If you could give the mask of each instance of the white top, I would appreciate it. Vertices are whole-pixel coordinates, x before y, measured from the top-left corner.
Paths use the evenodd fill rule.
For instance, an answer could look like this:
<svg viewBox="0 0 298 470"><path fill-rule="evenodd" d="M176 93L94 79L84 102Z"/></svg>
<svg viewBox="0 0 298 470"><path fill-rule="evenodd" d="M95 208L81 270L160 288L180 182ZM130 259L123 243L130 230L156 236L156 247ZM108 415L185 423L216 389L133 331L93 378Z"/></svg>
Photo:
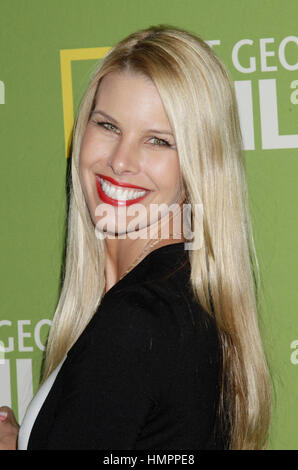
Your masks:
<svg viewBox="0 0 298 470"><path fill-rule="evenodd" d="M60 369L66 358L66 356L57 367L50 375L43 384L38 391L30 403L27 409L23 420L19 430L18 441L18 450L27 450L27 447L31 431L38 414L53 384Z"/></svg>

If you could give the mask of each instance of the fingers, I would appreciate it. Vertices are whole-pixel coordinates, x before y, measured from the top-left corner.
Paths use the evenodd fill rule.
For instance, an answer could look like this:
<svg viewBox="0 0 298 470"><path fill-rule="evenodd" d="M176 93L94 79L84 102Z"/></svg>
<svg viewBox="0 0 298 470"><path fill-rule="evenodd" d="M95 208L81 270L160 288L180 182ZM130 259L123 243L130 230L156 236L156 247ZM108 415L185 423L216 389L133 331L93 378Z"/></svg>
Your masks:
<svg viewBox="0 0 298 470"><path fill-rule="evenodd" d="M0 421L3 422L8 418L8 415L11 409L9 407L5 406L1 406L0 409Z"/></svg>
<svg viewBox="0 0 298 470"><path fill-rule="evenodd" d="M0 411L0 422L3 422L7 419L8 413L4 411Z"/></svg>
<svg viewBox="0 0 298 470"><path fill-rule="evenodd" d="M14 426L19 427L14 414L11 408L7 406L1 406L0 409L0 422L8 422Z"/></svg>
<svg viewBox="0 0 298 470"><path fill-rule="evenodd" d="M8 412L12 411L10 407L6 406L0 406L0 412Z"/></svg>
<svg viewBox="0 0 298 470"><path fill-rule="evenodd" d="M12 409L7 406L1 406L0 409L0 450L17 450L17 439L19 430L19 426L17 423Z"/></svg>

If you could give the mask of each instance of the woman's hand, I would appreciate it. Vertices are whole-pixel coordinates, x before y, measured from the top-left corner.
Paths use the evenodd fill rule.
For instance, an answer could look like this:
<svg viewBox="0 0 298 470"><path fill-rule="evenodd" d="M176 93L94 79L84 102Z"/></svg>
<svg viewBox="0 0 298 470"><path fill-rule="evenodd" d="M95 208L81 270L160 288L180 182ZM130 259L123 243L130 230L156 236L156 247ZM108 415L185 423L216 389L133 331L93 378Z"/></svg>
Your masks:
<svg viewBox="0 0 298 470"><path fill-rule="evenodd" d="M19 425L16 421L13 411L8 406L2 406L0 409L0 450L17 450L17 441L19 429Z"/></svg>

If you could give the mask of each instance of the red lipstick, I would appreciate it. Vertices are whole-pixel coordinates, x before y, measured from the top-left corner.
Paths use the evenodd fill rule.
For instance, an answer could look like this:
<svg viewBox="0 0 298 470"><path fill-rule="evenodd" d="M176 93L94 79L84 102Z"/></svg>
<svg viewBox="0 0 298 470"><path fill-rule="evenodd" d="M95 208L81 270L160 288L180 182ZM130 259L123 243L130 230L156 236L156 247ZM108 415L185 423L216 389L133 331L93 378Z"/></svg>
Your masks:
<svg viewBox="0 0 298 470"><path fill-rule="evenodd" d="M96 174L96 186L98 194L101 200L106 203L110 204L114 206L129 206L133 204L137 203L144 199L150 191L140 187L125 183L119 183L112 179L112 178ZM129 200L125 200L123 202L122 200L114 199L108 196L103 190L101 186L100 180L99 176L100 177L109 181L117 186L124 187L128 187L138 189L140 189L147 192L143 195L141 197Z"/></svg>
<svg viewBox="0 0 298 470"><path fill-rule="evenodd" d="M144 190L148 191L148 189L130 184L130 183L123 182L119 182L110 177L100 174L96 174L100 177L110 182L114 185L122 187L133 188L137 189Z"/></svg>

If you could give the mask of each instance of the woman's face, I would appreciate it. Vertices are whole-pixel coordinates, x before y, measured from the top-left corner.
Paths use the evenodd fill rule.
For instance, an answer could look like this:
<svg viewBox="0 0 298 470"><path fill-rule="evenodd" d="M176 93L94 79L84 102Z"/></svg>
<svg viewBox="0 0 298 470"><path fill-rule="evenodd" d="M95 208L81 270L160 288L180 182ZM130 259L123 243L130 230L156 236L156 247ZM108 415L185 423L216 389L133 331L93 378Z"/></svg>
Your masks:
<svg viewBox="0 0 298 470"><path fill-rule="evenodd" d="M85 197L93 222L99 230L103 229L109 233L121 234L149 226L157 220L150 211L151 204L163 205L159 214L166 214L166 208L176 201L180 193L180 171L178 155L173 134L159 94L153 82L143 75L130 72L111 72L103 78L98 89L95 106L86 128L82 143L80 158L80 177ZM137 228L135 225L136 217L138 221Z"/></svg>

